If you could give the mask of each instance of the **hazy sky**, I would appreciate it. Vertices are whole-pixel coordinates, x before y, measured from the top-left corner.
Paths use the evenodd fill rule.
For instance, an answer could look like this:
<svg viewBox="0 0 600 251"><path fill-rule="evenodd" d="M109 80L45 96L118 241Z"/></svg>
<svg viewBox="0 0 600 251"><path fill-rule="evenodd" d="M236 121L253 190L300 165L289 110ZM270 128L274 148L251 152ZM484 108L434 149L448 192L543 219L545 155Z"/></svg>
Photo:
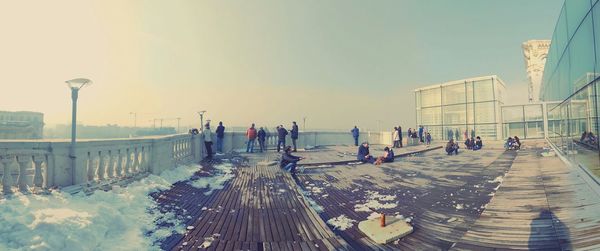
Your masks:
<svg viewBox="0 0 600 251"><path fill-rule="evenodd" d="M476 76L496 74L508 84L508 103L526 102L527 79L521 46L528 39L550 39L563 0L492 0L334 1L237 1L163 0L125 1L121 0L75 1L22 1L0 0L0 110L31 110L45 113L45 123L68 123L70 119L70 93L63 81L78 77L90 78L96 83L80 92L78 121L95 125L110 124L132 125L133 119L129 112L138 112L138 125L152 125L152 118L182 118L182 125L198 122L196 110L208 110L207 118L224 121L227 125L266 124L289 124L306 116L308 128L346 129L354 125L376 129L378 119L385 127L400 124L409 127L415 124L414 89L424 85ZM175 120L165 121L165 125L176 125Z"/></svg>

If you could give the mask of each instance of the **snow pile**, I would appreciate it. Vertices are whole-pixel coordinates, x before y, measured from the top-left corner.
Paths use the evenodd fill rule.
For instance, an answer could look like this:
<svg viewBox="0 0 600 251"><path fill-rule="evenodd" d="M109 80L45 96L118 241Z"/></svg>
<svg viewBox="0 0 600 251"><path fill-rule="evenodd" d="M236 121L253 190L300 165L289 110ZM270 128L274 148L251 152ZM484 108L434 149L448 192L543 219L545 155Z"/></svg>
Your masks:
<svg viewBox="0 0 600 251"><path fill-rule="evenodd" d="M327 223L327 224L332 225L335 231L335 229L343 231L347 229L351 228L356 221L352 219L349 218L343 214L339 216L328 220Z"/></svg>
<svg viewBox="0 0 600 251"><path fill-rule="evenodd" d="M209 195L215 190L219 190L224 188L224 183L236 176L233 174L234 166L230 163L222 163L224 164L215 165L214 167L216 171L212 176L208 177L201 177L198 179L190 182L191 185L197 188L209 188L204 194Z"/></svg>
<svg viewBox="0 0 600 251"><path fill-rule="evenodd" d="M163 172L162 176L151 175L139 181L135 181L128 186L117 191L105 191L99 190L88 196L81 193L73 195L53 190L49 195L30 195L16 194L11 199L0 199L0 250L154 250L160 250L156 242L169 236L175 232L181 233L185 231L184 227L173 213L160 213L156 201L148 195L153 192L170 188L172 183L188 178L200 167L196 166L185 166ZM159 224L161 229L156 230Z"/></svg>
<svg viewBox="0 0 600 251"><path fill-rule="evenodd" d="M503 176L499 176L497 177L493 180L491 181L487 181L490 183L502 183L503 181Z"/></svg>
<svg viewBox="0 0 600 251"><path fill-rule="evenodd" d="M376 191L367 191L367 198L365 204L356 204L354 210L357 212L370 212L374 210L381 209L388 209L397 207L397 203L395 203L386 201L391 201L396 199L396 195L383 195Z"/></svg>

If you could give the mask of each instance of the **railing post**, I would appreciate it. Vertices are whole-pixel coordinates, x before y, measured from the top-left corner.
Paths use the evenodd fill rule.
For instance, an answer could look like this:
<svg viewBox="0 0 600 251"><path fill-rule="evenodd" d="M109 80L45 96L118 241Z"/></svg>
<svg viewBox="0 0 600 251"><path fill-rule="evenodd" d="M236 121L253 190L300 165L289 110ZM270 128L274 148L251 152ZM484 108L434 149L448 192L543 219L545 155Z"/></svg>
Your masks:
<svg viewBox="0 0 600 251"><path fill-rule="evenodd" d="M26 176L27 169L32 166L31 165L32 161L32 157L28 155L21 155L17 157L17 158L19 166L19 174L17 182L18 184L18 189L23 193L24 193L28 192L28 188Z"/></svg>
<svg viewBox="0 0 600 251"><path fill-rule="evenodd" d="M42 188L43 186L44 179L42 173L42 165L45 161L45 156L43 155L37 155L33 157L33 159L35 166L35 171L33 181L35 188Z"/></svg>
<svg viewBox="0 0 600 251"><path fill-rule="evenodd" d="M126 161L125 165L124 174L125 177L129 177L131 173L130 171L131 165L131 153L129 152L129 148L127 148L126 151Z"/></svg>
<svg viewBox="0 0 600 251"><path fill-rule="evenodd" d="M134 151L134 157L132 171L134 173L138 173L140 171L139 164L140 164L139 159L140 157L137 146L136 148L135 146Z"/></svg>
<svg viewBox="0 0 600 251"><path fill-rule="evenodd" d="M105 166L106 166L105 156L103 156L101 151L99 151L98 154L98 159L99 157L98 163L99 161L98 172L98 180L102 181L103 180L105 179L105 174L106 170Z"/></svg>
<svg viewBox="0 0 600 251"><path fill-rule="evenodd" d="M123 160L124 154L120 151L122 150L118 150L118 158L116 168L116 177L119 178L123 177Z"/></svg>
<svg viewBox="0 0 600 251"><path fill-rule="evenodd" d="M3 194L5 195L12 194L12 187L13 183L11 170L10 169L11 165L13 162L15 157L10 155L5 155L1 160L1 161L3 165L3 175L2 182Z"/></svg>
<svg viewBox="0 0 600 251"><path fill-rule="evenodd" d="M87 182L93 182L95 178L96 170L96 166L95 157L94 155L93 157L91 152L88 152L87 171Z"/></svg>
<svg viewBox="0 0 600 251"><path fill-rule="evenodd" d="M114 173L115 159L116 161L115 155L112 150L109 150L108 153L109 157L108 160L107 175L108 179L110 179L114 178Z"/></svg>

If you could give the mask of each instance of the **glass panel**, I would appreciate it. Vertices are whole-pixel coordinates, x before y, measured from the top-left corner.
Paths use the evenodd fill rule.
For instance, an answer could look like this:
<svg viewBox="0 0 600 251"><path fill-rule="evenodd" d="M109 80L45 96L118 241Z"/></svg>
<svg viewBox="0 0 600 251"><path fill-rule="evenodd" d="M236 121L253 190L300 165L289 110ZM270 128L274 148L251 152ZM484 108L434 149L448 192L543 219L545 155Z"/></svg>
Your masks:
<svg viewBox="0 0 600 251"><path fill-rule="evenodd" d="M473 95L473 82L471 81L469 82L467 82L466 85L467 102L474 102Z"/></svg>
<svg viewBox="0 0 600 251"><path fill-rule="evenodd" d="M476 104L470 103L466 105L467 117L467 123L469 124L473 124L474 122L474 105Z"/></svg>
<svg viewBox="0 0 600 251"><path fill-rule="evenodd" d="M466 98L465 93L466 95L465 85L461 83L462 84L456 84L443 87L443 104L446 105L451 104L464 103L466 102Z"/></svg>
<svg viewBox="0 0 600 251"><path fill-rule="evenodd" d="M485 80L477 81L474 82L474 89L475 87L474 97L476 102L486 101L490 101L494 99L494 95L493 90L492 81L490 78L489 80Z"/></svg>
<svg viewBox="0 0 600 251"><path fill-rule="evenodd" d="M572 92L578 90L595 79L594 71L595 57L594 53L589 53L594 51L594 41L592 27L592 20L590 15L584 21L573 38L569 47L570 57L571 60L570 65L570 81L573 86Z"/></svg>
<svg viewBox="0 0 600 251"><path fill-rule="evenodd" d="M570 38L575 32L581 21L590 9L591 8L589 0L566 0L565 2L567 22L568 27L567 27L569 34Z"/></svg>
<svg viewBox="0 0 600 251"><path fill-rule="evenodd" d="M523 114L523 106L512 106L510 107L504 107L502 108L503 118L503 122L520 122L524 121Z"/></svg>
<svg viewBox="0 0 600 251"><path fill-rule="evenodd" d="M422 122L423 125L441 125L442 119L441 107L433 107L429 108L424 108L421 110Z"/></svg>
<svg viewBox="0 0 600 251"><path fill-rule="evenodd" d="M441 105L441 88L435 88L431 89L423 90L421 92L421 103L422 107L437 106Z"/></svg>
<svg viewBox="0 0 600 251"><path fill-rule="evenodd" d="M526 133L526 138L542 138L544 137L544 133L543 122L541 121L537 121L539 122L527 122Z"/></svg>
<svg viewBox="0 0 600 251"><path fill-rule="evenodd" d="M490 125L475 125L475 133L476 135L481 137L483 141L484 140L495 140L496 138L496 125L492 125L494 124Z"/></svg>
<svg viewBox="0 0 600 251"><path fill-rule="evenodd" d="M444 106L444 120L443 120L445 125L456 124L466 124L466 106L463 104L458 104L460 105L456 105Z"/></svg>
<svg viewBox="0 0 600 251"><path fill-rule="evenodd" d="M542 106L540 105L528 105L524 107L525 120L528 121L544 120L543 119L543 115Z"/></svg>
<svg viewBox="0 0 600 251"><path fill-rule="evenodd" d="M494 123L495 119L494 102L487 102L483 103L475 103L475 123Z"/></svg>
<svg viewBox="0 0 600 251"><path fill-rule="evenodd" d="M515 123L511 123L505 124L505 135L507 138L510 137L518 136L520 138L525 138L525 123L521 122L517 122Z"/></svg>

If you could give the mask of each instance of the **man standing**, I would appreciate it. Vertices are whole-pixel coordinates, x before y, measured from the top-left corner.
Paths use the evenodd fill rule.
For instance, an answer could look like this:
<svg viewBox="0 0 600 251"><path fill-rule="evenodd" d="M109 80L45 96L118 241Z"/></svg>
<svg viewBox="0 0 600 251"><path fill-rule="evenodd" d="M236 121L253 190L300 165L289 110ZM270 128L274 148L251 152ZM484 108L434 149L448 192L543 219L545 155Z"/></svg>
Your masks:
<svg viewBox="0 0 600 251"><path fill-rule="evenodd" d="M286 144L287 143L285 143L288 132L283 126L284 125L280 125L278 129L278 137L277 152L280 152L281 148L285 148Z"/></svg>
<svg viewBox="0 0 600 251"><path fill-rule="evenodd" d="M219 122L219 124L216 129L216 144L218 154L223 152L223 142L225 127L223 126L223 122Z"/></svg>
<svg viewBox="0 0 600 251"><path fill-rule="evenodd" d="M257 137L257 132L255 128L255 124L253 123L249 129L248 128L246 133L247 139L247 148L246 152L248 153L252 153L253 151L254 146L256 137Z"/></svg>
<svg viewBox="0 0 600 251"><path fill-rule="evenodd" d="M395 126L392 133L393 147L394 148L398 148L399 146L399 141L398 128L396 127Z"/></svg>
<svg viewBox="0 0 600 251"><path fill-rule="evenodd" d="M208 122L205 126L205 128L202 133L203 133L205 148L206 146L207 155L206 159L212 159L212 134L210 129L210 125Z"/></svg>
<svg viewBox="0 0 600 251"><path fill-rule="evenodd" d="M398 126L399 143L399 147L402 148L403 146L402 140L403 142L402 127L400 126Z"/></svg>
<svg viewBox="0 0 600 251"><path fill-rule="evenodd" d="M420 142L423 143L424 141L423 135L423 131L424 129L422 125L420 125L418 129L418 133Z"/></svg>
<svg viewBox="0 0 600 251"><path fill-rule="evenodd" d="M297 152L297 141L299 134L299 129L295 121L293 121L293 123L291 131L291 137L293 145L293 152Z"/></svg>
<svg viewBox="0 0 600 251"><path fill-rule="evenodd" d="M266 131L262 128L264 127L260 127L260 128L257 135L258 137L259 145L261 153L262 152L266 151L265 143L266 139Z"/></svg>
<svg viewBox="0 0 600 251"><path fill-rule="evenodd" d="M354 139L354 142L355 146L358 146L359 132L359 130L356 125L351 131L352 135Z"/></svg>

